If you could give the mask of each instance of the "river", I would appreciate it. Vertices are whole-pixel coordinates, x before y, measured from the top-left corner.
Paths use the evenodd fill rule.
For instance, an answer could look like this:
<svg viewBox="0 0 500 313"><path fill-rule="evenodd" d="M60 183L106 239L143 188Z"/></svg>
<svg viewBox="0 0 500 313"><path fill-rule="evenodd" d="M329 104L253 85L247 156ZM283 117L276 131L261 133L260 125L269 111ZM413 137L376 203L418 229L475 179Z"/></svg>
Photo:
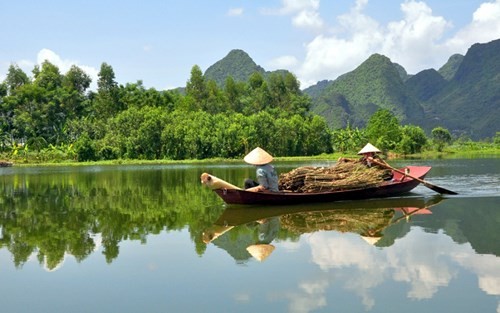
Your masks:
<svg viewBox="0 0 500 313"><path fill-rule="evenodd" d="M207 172L240 186L245 178L254 176L254 168L245 164L205 163L201 164L23 167L0 168L0 312L9 312L343 312L500 312L500 158L483 157L470 159L405 160L391 162L393 166L428 165L433 167L426 179L431 183L460 193L455 196L440 196L421 184L412 193L396 198L281 207L255 207L227 206L210 190L200 184L199 174ZM329 166L335 161L276 162L276 168L282 173L302 165Z"/></svg>

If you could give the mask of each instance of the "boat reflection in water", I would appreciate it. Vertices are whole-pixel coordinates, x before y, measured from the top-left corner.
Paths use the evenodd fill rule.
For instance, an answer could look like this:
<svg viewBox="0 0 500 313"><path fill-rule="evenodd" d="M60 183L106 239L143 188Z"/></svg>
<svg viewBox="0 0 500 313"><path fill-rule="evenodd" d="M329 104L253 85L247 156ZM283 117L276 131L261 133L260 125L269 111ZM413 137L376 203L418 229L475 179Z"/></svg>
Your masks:
<svg viewBox="0 0 500 313"><path fill-rule="evenodd" d="M284 238L294 238L298 239L301 235L321 231L334 231L342 233L353 233L357 234L370 244L378 246L380 240L384 235L384 230L390 226L403 222L409 222L413 215L433 214L430 208L444 200L440 195L430 198L417 197L413 198L397 198L356 201L335 202L326 204L316 204L304 206L244 206L228 207L211 227L207 228L203 233L203 241L207 244L211 243L225 250L239 263L244 263L253 257L261 262L268 258L275 248L272 242L282 234Z"/></svg>

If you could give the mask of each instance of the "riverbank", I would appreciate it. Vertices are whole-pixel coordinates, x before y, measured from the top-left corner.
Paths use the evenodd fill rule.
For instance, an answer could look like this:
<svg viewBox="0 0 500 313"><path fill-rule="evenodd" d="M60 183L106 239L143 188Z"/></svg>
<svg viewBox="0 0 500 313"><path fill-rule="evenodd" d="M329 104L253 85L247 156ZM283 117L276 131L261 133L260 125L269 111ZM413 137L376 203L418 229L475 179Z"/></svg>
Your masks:
<svg viewBox="0 0 500 313"><path fill-rule="evenodd" d="M100 165L144 165L167 164L188 164L211 163L232 163L241 162L241 159L230 159L218 158L198 160L169 160L165 159L153 160L121 159L113 160L97 161L79 162L72 160L63 160L43 161L37 160L36 156L9 158L9 155L0 155L0 159L15 166L77 166ZM422 159L448 159L471 158L500 157L500 147L486 147L482 149L465 149L451 146L443 152L431 151L426 151L418 154L406 155L402 155L390 152L386 157L387 160ZM350 157L354 158L359 157L354 153L334 153L332 154L324 154L312 156L276 157L275 161L293 161L316 160L336 160L341 157Z"/></svg>

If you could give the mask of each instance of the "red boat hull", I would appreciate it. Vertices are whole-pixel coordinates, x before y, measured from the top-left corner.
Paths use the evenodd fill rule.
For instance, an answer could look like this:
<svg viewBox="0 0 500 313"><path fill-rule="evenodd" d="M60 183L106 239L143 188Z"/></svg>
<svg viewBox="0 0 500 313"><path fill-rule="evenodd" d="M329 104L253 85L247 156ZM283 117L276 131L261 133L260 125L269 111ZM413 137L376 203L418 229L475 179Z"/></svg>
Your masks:
<svg viewBox="0 0 500 313"><path fill-rule="evenodd" d="M420 184L420 182L409 177L405 177L395 171L393 180L382 183L380 186L368 188L315 193L274 192L251 192L243 190L231 189L215 189L214 191L228 204L257 204L276 205L285 204L308 203L331 202L335 201L390 197L400 195L410 191ZM422 166L409 166L400 170L409 169L412 176L423 179L432 167Z"/></svg>

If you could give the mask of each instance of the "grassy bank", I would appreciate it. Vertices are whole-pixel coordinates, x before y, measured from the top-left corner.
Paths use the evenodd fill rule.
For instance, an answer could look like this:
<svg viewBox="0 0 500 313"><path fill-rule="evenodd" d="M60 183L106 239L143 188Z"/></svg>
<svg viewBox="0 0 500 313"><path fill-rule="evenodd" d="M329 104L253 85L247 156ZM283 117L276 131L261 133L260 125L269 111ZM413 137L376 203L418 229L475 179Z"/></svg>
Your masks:
<svg viewBox="0 0 500 313"><path fill-rule="evenodd" d="M141 165L174 164L222 163L236 163L243 161L240 159L227 159L219 158L199 160L166 160L168 159L152 160L122 159L86 162L78 162L72 159L59 158L51 160L40 160L36 153L32 152L26 155L19 155L13 156L6 153L0 154L0 160L12 162L16 166L77 166L100 165ZM475 145L471 147L460 145L453 145L448 147L441 152L435 151L425 151L421 153L409 155L405 155L389 152L387 156L388 160L407 159L446 159L467 158L500 157L500 146L490 144L488 145ZM319 160L336 160L341 157L358 157L354 151L349 153L342 153L324 154L313 156L283 157L276 157L275 161L296 161Z"/></svg>

